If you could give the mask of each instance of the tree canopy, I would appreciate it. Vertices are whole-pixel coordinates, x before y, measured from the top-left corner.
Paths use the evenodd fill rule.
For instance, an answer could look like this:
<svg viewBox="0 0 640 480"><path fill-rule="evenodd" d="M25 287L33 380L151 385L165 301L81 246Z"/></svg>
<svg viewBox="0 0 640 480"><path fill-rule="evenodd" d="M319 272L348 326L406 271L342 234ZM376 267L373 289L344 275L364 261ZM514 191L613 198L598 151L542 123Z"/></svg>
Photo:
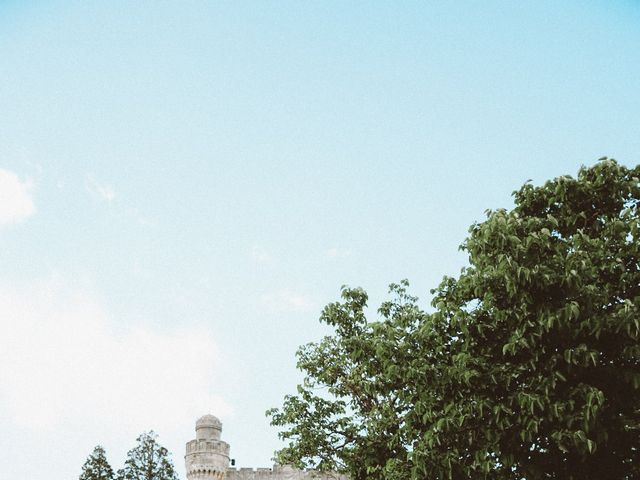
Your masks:
<svg viewBox="0 0 640 480"><path fill-rule="evenodd" d="M177 476L169 456L168 450L157 443L157 435L152 431L141 434L136 440L138 444L129 451L123 468L119 470L117 476L118 480L177 480Z"/></svg>
<svg viewBox="0 0 640 480"><path fill-rule="evenodd" d="M79 477L79 480L114 480L114 472L107 460L105 451L102 446L98 445L94 449L85 462L82 468L82 472Z"/></svg>
<svg viewBox="0 0 640 480"><path fill-rule="evenodd" d="M486 220L472 225L461 248L468 253L469 263L456 278L446 277L434 291L430 310L422 309L404 281L391 286L391 298L380 306L377 319L367 320L367 293L358 288L342 288L342 301L326 305L319 319L334 328L334 334L300 348L297 354L298 366L306 375L296 394L286 396L282 407L268 412L288 446L276 454L281 463L347 472L353 480L429 478L435 480L481 478L503 480L564 479L640 479L640 166L631 169L604 158L591 168L581 167L576 178L563 176L536 187L528 183L515 192L513 209L488 211Z"/></svg>

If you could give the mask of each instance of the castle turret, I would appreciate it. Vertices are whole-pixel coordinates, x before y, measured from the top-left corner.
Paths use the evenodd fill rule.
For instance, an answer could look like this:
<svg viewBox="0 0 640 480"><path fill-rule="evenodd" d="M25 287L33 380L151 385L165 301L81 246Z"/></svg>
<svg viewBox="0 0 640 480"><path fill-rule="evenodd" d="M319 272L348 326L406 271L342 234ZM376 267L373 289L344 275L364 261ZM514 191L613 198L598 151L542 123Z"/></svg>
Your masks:
<svg viewBox="0 0 640 480"><path fill-rule="evenodd" d="M196 439L191 441L186 444L186 449L185 460L187 476L187 480L219 480L224 478L227 469L229 465L229 444L221 440L221 435L222 425L219 419L212 415L205 415L197 420L196 425Z"/></svg>

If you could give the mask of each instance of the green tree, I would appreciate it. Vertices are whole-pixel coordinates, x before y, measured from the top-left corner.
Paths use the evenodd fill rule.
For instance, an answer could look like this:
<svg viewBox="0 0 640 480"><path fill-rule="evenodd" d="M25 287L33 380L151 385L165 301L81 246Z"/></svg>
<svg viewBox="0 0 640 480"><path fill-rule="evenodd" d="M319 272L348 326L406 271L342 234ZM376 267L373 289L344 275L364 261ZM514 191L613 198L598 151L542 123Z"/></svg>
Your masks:
<svg viewBox="0 0 640 480"><path fill-rule="evenodd" d="M82 472L79 477L79 480L114 480L114 473L106 458L106 454L104 448L98 444L94 449L85 462L82 468Z"/></svg>
<svg viewBox="0 0 640 480"><path fill-rule="evenodd" d="M124 468L118 471L118 480L177 480L177 476L169 456L168 450L157 443L157 435L152 431L141 434L137 439L137 446L128 452Z"/></svg>
<svg viewBox="0 0 640 480"><path fill-rule="evenodd" d="M562 176L537 187L527 184L514 193L515 207L511 210L488 211L486 221L474 224L461 248L469 254L469 264L457 278L446 278L433 291L432 311L424 312L406 291L407 282L391 286L392 299L380 306L378 320L369 322L366 317L367 294L362 290L343 288L341 302L330 304L323 311L320 320L335 328L335 334L301 348L296 357L305 378L296 395L286 396L282 407L267 412L288 445L276 455L281 462L348 472L353 480L426 478L435 479L640 479L640 166L630 169L606 158L589 168L581 168L576 178Z"/></svg>

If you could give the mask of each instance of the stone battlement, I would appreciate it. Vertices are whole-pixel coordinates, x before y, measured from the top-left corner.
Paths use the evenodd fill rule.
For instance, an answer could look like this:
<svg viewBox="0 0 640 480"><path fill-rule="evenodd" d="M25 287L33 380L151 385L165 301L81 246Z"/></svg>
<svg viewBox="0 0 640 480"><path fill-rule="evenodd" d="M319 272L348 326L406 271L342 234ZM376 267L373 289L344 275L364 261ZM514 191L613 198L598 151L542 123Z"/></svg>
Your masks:
<svg viewBox="0 0 640 480"><path fill-rule="evenodd" d="M187 442L186 446L185 463L188 480L339 480L348 480L346 476L333 473L318 472L311 470L299 470L289 466L275 465L271 468L238 468L229 467L229 454L230 448L229 444L221 440L222 425L219 419L211 415L205 415L196 421L196 439Z"/></svg>
<svg viewBox="0 0 640 480"><path fill-rule="evenodd" d="M229 452L229 446L226 442L215 440L190 440L186 445L186 454L199 451L204 451L219 452L228 456Z"/></svg>
<svg viewBox="0 0 640 480"><path fill-rule="evenodd" d="M299 470L289 466L274 465L274 468L243 468L237 469L232 467L227 469L225 479L232 480L317 480L348 480L345 476L334 473L322 473L311 470Z"/></svg>

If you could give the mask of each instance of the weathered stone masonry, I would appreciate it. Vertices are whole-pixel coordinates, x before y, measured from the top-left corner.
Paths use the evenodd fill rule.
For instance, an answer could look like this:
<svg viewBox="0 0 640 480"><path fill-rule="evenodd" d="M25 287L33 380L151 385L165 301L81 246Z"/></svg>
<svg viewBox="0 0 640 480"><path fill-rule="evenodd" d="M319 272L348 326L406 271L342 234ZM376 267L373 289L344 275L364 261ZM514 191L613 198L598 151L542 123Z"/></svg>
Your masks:
<svg viewBox="0 0 640 480"><path fill-rule="evenodd" d="M221 440L222 425L219 419L212 415L205 415L196 421L196 438L186 443L185 466L188 480L305 480L347 480L347 477L333 473L321 473L313 471L298 470L288 466L275 465L271 468L259 468L255 469L245 468L238 469L229 467L229 454L230 448L229 444Z"/></svg>

